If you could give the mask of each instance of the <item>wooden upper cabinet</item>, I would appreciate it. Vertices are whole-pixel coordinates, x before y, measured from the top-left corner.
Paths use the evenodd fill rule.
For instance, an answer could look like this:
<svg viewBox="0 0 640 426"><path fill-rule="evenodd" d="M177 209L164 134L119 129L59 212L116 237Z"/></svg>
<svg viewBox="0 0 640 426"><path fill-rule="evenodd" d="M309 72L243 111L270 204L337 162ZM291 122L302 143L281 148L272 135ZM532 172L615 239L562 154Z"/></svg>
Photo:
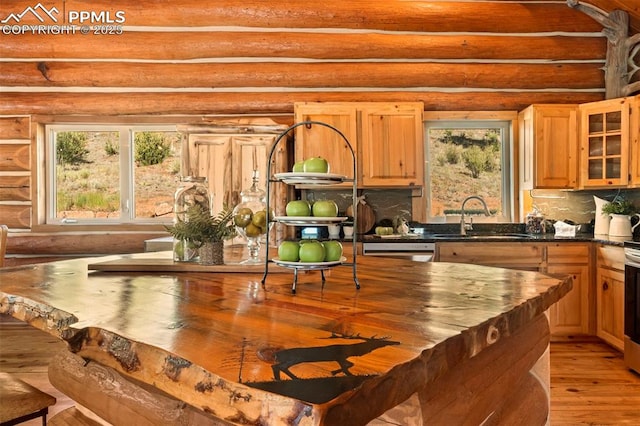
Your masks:
<svg viewBox="0 0 640 426"><path fill-rule="evenodd" d="M637 104L637 97L629 97L583 104L579 108L580 115L581 187L586 188L626 187L630 184L629 167L632 162L631 157L631 133L637 141L638 128L631 129L631 104Z"/></svg>
<svg viewBox="0 0 640 426"><path fill-rule="evenodd" d="M225 205L232 208L241 201L240 191L251 188L253 170L258 170L259 176L259 187L266 190L267 168L267 159L276 137L275 135L229 135L191 134L189 140L190 174L207 177L209 190L212 197L212 210L218 213ZM272 172L283 171L287 169L286 154L286 145L282 143L283 154L274 156ZM275 160L283 160L279 165Z"/></svg>
<svg viewBox="0 0 640 426"><path fill-rule="evenodd" d="M240 190L237 188L232 188L231 183L232 170L231 169L231 136L225 135L192 134L188 136L188 148L189 168L187 172L182 173L186 175L199 176L207 177L209 191L213 201L212 210L216 212L220 211L224 205L232 202L232 193Z"/></svg>
<svg viewBox="0 0 640 426"><path fill-rule="evenodd" d="M534 189L576 189L578 185L578 140L577 105L555 105L540 104L532 105L520 112L518 117L519 127L519 143L520 183L521 189L527 190Z"/></svg>
<svg viewBox="0 0 640 426"><path fill-rule="evenodd" d="M630 132L629 136L630 142L630 179L629 186L634 187L640 187L640 95L630 98Z"/></svg>
<svg viewBox="0 0 640 426"><path fill-rule="evenodd" d="M273 130L265 131L269 127L260 125L253 126L243 123L237 126L229 125L188 125L178 126L178 130L183 134L182 175L203 176L207 178L209 190L212 197L212 209L216 214L225 206L232 208L240 202L240 192L251 187L253 170L258 170L260 187L266 190L268 156L278 136L286 127L273 124ZM280 141L271 160L271 173L286 171L289 167L288 152L289 147L288 139ZM272 185L271 204L276 208L286 202L287 194L284 185ZM247 130L245 134L239 130Z"/></svg>
<svg viewBox="0 0 640 426"><path fill-rule="evenodd" d="M318 156L325 158L330 163L330 172L346 176L352 179L354 178L354 154L356 159L358 154L357 109L354 103L295 103L295 122L312 121L325 123L339 130L347 140L349 145L340 134L331 128L319 124L302 125L295 128L295 162Z"/></svg>
<svg viewBox="0 0 640 426"><path fill-rule="evenodd" d="M370 106L366 106L360 110L361 129L362 133L359 146L361 155L361 172L362 186L393 186L402 187L407 186L422 187L424 180L424 154L423 103L400 103Z"/></svg>
<svg viewBox="0 0 640 426"><path fill-rule="evenodd" d="M423 103L346 103L295 103L295 121L318 121L330 124L342 132L352 146L356 157L356 173L359 187L419 187L423 185L424 174ZM299 161L314 156L323 156L330 162L331 172L353 177L353 158L346 144L337 132L320 125L296 127L295 160Z"/></svg>

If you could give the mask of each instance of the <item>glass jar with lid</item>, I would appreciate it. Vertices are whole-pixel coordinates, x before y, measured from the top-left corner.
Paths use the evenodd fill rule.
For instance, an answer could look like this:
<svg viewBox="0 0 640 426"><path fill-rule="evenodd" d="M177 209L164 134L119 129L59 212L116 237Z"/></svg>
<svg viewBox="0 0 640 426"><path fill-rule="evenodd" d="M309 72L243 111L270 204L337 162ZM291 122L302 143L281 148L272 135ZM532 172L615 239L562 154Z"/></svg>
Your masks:
<svg viewBox="0 0 640 426"><path fill-rule="evenodd" d="M258 170L254 170L252 174L252 184L250 188L241 191L241 202L233 209L234 221L238 234L247 240L247 246L249 257L244 263L257 263L262 261L258 259L261 246L261 239L264 238L270 227L270 218L267 214L266 196L266 192L262 189L258 187L259 175Z"/></svg>
<svg viewBox="0 0 640 426"><path fill-rule="evenodd" d="M208 213L211 213L211 200L208 189L206 177L186 176L182 177L174 196L174 224L180 222L184 222L189 220L188 213L189 209L198 208ZM198 246L200 242L190 238L180 239L174 238L173 249L173 255L174 261L185 262L194 262L198 261Z"/></svg>
<svg viewBox="0 0 640 426"><path fill-rule="evenodd" d="M545 226L544 217L537 208L534 208L532 212L528 213L526 216L525 226L526 228L526 232L530 234L540 234L545 233Z"/></svg>

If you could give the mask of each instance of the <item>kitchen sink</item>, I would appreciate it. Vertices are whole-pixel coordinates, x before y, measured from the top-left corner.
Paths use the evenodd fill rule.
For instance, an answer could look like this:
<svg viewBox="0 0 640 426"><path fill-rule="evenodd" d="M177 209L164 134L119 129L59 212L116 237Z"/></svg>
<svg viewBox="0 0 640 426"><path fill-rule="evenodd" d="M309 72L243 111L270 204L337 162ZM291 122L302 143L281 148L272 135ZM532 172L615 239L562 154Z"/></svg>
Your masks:
<svg viewBox="0 0 640 426"><path fill-rule="evenodd" d="M512 233L505 233L503 234L470 234L466 235L454 234L433 234L430 236L436 239L459 240L503 240L524 239L528 239L532 237L528 234Z"/></svg>

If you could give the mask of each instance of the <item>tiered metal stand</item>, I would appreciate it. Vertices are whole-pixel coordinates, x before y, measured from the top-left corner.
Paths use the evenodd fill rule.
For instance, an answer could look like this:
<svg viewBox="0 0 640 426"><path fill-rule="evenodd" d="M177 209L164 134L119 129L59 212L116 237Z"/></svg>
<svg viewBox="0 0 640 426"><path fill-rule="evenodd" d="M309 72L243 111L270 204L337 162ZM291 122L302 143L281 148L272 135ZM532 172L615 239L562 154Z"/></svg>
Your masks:
<svg viewBox="0 0 640 426"><path fill-rule="evenodd" d="M271 148L267 161L267 180L266 197L267 211L271 212L270 190L272 184L285 184L294 185L298 184L313 185L319 185L336 184L344 182L352 182L352 203L355 209L357 198L357 185L356 158L354 150L351 144L341 131L326 123L317 121L303 121L290 126L279 135ZM346 143L352 155L353 171L353 179L329 173L325 174L315 173L311 174L305 173L279 173L273 176L271 170L273 156L278 145L291 131L300 126L314 126L312 125L324 126L336 132ZM351 237L353 248L351 262L347 262L345 257L335 262L319 262L315 263L301 262L285 262L265 256L265 267L262 282L264 287L269 271L269 264L273 262L280 266L293 269L294 275L292 287L292 293L296 294L298 271L308 271L317 270L321 272L322 285L324 286L325 280L324 271L339 266L351 266L353 271L353 278L356 289L360 289L360 284L357 277L357 234L355 231ZM305 218L270 217L269 221L291 226L308 226L333 224L342 220L339 218L317 218L313 217ZM266 237L267 254L269 246L270 232L267 232ZM357 230L357 215L353 217L353 227Z"/></svg>

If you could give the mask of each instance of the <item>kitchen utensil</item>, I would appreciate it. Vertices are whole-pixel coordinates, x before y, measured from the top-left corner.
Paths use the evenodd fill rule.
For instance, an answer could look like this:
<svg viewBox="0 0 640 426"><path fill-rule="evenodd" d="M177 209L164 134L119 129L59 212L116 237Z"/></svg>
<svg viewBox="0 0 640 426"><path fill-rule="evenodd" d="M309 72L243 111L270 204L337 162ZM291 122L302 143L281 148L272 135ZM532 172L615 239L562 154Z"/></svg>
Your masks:
<svg viewBox="0 0 640 426"><path fill-rule="evenodd" d="M347 215L353 217L357 217L357 227L356 232L359 234L363 234L367 233L372 229L375 224L375 213L371 206L366 203L363 195L356 200L358 205L356 211L356 215L354 215L353 206L349 206L347 209Z"/></svg>

